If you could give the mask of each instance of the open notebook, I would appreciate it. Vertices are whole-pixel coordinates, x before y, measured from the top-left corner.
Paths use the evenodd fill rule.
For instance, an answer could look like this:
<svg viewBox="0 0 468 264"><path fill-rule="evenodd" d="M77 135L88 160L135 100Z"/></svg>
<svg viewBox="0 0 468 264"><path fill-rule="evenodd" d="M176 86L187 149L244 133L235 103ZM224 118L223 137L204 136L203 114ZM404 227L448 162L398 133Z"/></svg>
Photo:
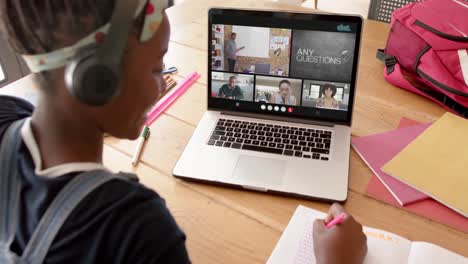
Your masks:
<svg viewBox="0 0 468 264"><path fill-rule="evenodd" d="M429 264L433 263L468 264L468 259L435 245L423 242L412 242L404 238L391 233L376 229L365 227L364 230L368 239L368 253L363 264L392 264L399 263L418 264L422 263ZM313 223L315 219L324 219L326 214L308 208L303 206L299 206L293 216L268 261L267 264L312 264L316 263L313 248L313 239L312 235L313 227Z"/></svg>

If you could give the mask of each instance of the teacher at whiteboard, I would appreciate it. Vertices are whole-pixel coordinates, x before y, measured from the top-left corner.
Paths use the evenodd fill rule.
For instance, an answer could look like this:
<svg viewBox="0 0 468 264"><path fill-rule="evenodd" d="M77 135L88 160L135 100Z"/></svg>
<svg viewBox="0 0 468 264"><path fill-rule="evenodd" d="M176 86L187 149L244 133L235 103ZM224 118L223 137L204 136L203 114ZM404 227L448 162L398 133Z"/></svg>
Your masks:
<svg viewBox="0 0 468 264"><path fill-rule="evenodd" d="M237 53L241 50L245 48L246 47L237 48L236 40L237 36L237 34L233 32L232 34L231 32L231 38L226 42L226 46L225 48L227 56L228 62L228 68L229 72L234 72L235 67L237 59Z"/></svg>

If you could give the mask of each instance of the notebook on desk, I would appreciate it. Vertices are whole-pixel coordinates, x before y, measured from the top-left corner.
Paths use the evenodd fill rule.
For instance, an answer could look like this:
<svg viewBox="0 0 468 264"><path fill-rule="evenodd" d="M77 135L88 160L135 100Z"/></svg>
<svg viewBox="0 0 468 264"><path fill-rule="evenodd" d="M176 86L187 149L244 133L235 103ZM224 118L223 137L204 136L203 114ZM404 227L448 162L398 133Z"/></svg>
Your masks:
<svg viewBox="0 0 468 264"><path fill-rule="evenodd" d="M430 198L401 207L398 202L384 184L375 176L371 178L368 184L366 194L373 198L414 213L435 221L442 223L463 231L468 233L468 219L440 203ZM404 128L421 125L419 122L403 117L400 121L398 128Z"/></svg>
<svg viewBox="0 0 468 264"><path fill-rule="evenodd" d="M423 133L381 169L390 175L437 200L465 217L468 217L468 172L467 168L468 160L468 121L451 113L447 113Z"/></svg>
<svg viewBox="0 0 468 264"><path fill-rule="evenodd" d="M364 264L392 264L399 263L418 264L423 263L428 264L435 263L468 264L468 259L435 245L424 242L412 242L400 236L384 231L367 227L363 228L367 236L368 252ZM300 205L296 210L293 216L268 261L267 264L306 264L315 263L315 256L313 250L313 224L316 219L324 219L326 214Z"/></svg>
<svg viewBox="0 0 468 264"><path fill-rule="evenodd" d="M365 163L369 166L374 173L382 182L398 202L402 206L430 198L425 194L392 177L381 170L382 167L400 152L426 129L431 125L429 124L420 124L418 125L394 130L374 135L363 137L356 137L352 139L352 146Z"/></svg>

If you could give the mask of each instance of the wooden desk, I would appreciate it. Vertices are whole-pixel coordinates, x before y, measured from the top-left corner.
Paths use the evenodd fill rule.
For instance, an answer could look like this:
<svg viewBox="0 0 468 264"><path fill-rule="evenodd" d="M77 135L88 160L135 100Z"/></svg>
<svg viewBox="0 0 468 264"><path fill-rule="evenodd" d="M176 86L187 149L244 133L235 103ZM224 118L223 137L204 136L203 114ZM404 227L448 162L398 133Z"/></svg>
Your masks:
<svg viewBox="0 0 468 264"><path fill-rule="evenodd" d="M152 135L147 143L138 168L131 168L130 161L137 142L107 138L104 159L107 166L114 170L133 171L139 175L143 183L160 193L166 200L176 219L188 235L188 249L194 263L265 263L296 207L301 204L326 212L329 204L198 184L179 180L171 176L172 170L206 108L207 52L207 11L210 6L238 7L288 10L302 10L297 7L277 5L269 1L251 0L242 1L198 0L187 1L168 10L172 28L170 50L165 61L167 65L175 65L180 69L177 78L181 79L193 71L202 72L202 78L151 127ZM364 30L352 135L359 136L381 132L395 128L401 117L408 117L423 122L434 121L444 113L443 109L416 95L394 88L383 80L383 65L375 59L375 49L384 47L389 28L387 24L366 20ZM390 231L413 240L422 240L436 244L468 257L468 234L372 199L366 196L365 189L372 173L356 154L352 151L349 191L349 198L345 206L355 217L365 225ZM31 76L14 84L5 91L13 91L31 85Z"/></svg>

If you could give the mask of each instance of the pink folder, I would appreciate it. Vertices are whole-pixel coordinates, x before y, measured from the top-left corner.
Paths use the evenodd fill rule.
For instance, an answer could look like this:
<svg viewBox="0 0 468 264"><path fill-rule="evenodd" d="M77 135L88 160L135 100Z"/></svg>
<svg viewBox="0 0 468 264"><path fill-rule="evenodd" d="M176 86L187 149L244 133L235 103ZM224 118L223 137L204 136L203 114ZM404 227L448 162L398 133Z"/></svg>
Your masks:
<svg viewBox="0 0 468 264"><path fill-rule="evenodd" d="M360 156L364 160L374 173L378 177L400 205L406 205L429 198L427 195L390 176L381 170L382 167L400 152L426 129L431 125L429 124L419 124L419 125L403 128L379 134L363 137L356 137L352 139L352 146Z"/></svg>
<svg viewBox="0 0 468 264"><path fill-rule="evenodd" d="M422 124L418 122L408 118L404 117L400 119L400 122L398 128L404 128L417 125L418 125Z"/></svg>
<svg viewBox="0 0 468 264"><path fill-rule="evenodd" d="M372 177L367 188L367 194L373 198L414 213L432 220L438 222L442 223L465 232L468 232L468 219L466 218L440 203L430 198L417 202L402 207L377 177Z"/></svg>
<svg viewBox="0 0 468 264"><path fill-rule="evenodd" d="M427 218L447 225L468 233L468 219L467 219L438 202L430 198L410 204L401 208ZM397 201L377 177L372 177L367 188L367 194L371 197L395 206L400 207ZM399 128L410 127L421 123L403 117L400 121Z"/></svg>

